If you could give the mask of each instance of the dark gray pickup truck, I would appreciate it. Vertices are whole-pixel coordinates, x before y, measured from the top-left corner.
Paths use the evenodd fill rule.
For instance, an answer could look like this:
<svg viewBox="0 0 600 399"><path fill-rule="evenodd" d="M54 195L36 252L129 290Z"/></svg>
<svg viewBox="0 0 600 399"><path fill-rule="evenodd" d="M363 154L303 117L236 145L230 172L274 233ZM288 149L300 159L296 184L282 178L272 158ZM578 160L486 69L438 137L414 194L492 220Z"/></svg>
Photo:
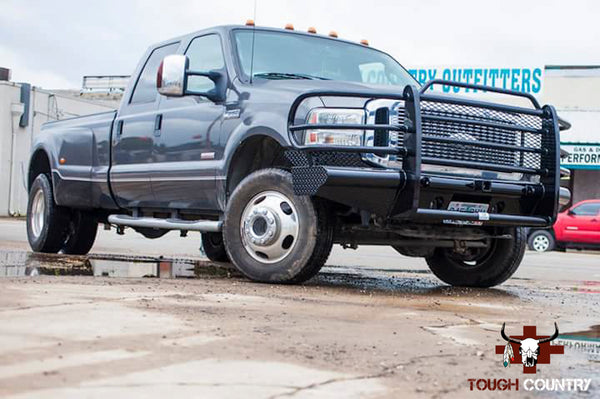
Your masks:
<svg viewBox="0 0 600 399"><path fill-rule="evenodd" d="M232 262L247 277L262 282L298 283L313 277L328 259L333 243L354 249L359 245L390 245L402 255L424 257L435 275L448 284L487 287L502 283L514 273L521 262L526 244L525 226L545 227L553 225L561 197L569 196L559 188L559 122L553 106L541 107L533 96L494 88L435 80L421 87L394 58L369 46L317 34L249 26L225 26L205 30L154 45L143 55L117 111L47 123L34 144L28 171L28 238L33 251L84 254L92 248L99 223L114 226L120 235L127 226L149 238L158 238L170 230L201 232L204 250L212 261ZM516 106L443 95L429 89L434 85L465 87L499 93L528 103Z"/></svg>

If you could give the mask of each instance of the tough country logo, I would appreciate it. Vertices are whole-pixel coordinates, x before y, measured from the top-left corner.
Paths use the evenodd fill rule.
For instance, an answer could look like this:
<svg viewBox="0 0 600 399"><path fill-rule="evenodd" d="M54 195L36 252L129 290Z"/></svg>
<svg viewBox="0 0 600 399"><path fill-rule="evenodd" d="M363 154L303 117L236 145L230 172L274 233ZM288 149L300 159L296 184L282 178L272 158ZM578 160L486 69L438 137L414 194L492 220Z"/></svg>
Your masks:
<svg viewBox="0 0 600 399"><path fill-rule="evenodd" d="M555 330L553 336L538 336L536 326L523 326L523 335L519 336L507 336L505 333L505 323L502 325L501 334L502 338L507 341L507 345L497 345L495 349L496 354L504 354L503 363L504 367L508 367L513 363L523 363L523 374L535 374L537 370L536 368L537 364L550 364L550 358L551 354L564 354L564 345L551 345L550 342L557 338L559 334L558 326L554 322Z"/></svg>

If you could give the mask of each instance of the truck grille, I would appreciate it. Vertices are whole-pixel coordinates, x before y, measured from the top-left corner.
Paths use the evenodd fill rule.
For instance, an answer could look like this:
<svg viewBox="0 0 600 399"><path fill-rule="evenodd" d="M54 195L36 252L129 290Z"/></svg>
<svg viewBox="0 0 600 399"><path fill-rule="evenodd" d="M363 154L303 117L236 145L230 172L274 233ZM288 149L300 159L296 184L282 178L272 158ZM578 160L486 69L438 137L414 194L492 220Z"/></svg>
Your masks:
<svg viewBox="0 0 600 399"><path fill-rule="evenodd" d="M428 157L443 160L453 160L484 163L509 167L522 167L536 169L542 168L542 158L540 153L527 152L518 150L487 148L471 145L467 142L493 143L540 149L542 145L542 135L538 132L530 132L522 130L511 130L501 127L484 126L460 121L468 119L472 121L492 122L538 130L542 129L542 120L540 116L508 112L467 105L450 104L425 100L421 102L422 130L423 135L442 138L446 138L465 141L466 144L448 143L432 140L423 140L421 154L424 158ZM406 116L403 108L390 111L390 124L404 125ZM403 147L403 132L389 132L389 145ZM450 117L454 121L429 119L428 116L437 117ZM395 160L391 159L392 166L400 166L403 159L399 158Z"/></svg>

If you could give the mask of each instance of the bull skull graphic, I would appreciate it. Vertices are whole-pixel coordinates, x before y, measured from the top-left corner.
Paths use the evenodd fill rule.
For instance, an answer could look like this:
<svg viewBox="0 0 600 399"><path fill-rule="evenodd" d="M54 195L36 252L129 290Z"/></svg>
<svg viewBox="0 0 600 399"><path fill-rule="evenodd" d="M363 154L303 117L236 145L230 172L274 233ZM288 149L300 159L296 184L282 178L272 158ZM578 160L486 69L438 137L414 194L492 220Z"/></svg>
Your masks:
<svg viewBox="0 0 600 399"><path fill-rule="evenodd" d="M537 340L532 338L528 338L521 340L510 337L505 334L505 323L502 325L501 334L502 338L508 342L518 344L520 345L519 352L522 358L522 362L525 367L534 367L537 363L539 352L539 344L552 341L558 337L559 331L556 323L554 323L555 327L555 333L550 337Z"/></svg>

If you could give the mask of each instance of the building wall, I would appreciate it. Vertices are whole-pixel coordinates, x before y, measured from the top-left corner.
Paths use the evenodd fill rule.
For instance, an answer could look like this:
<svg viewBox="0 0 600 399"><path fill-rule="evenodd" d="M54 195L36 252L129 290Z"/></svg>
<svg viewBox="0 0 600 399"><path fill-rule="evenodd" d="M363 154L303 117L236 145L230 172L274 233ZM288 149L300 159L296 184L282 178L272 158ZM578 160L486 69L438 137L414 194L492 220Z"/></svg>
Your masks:
<svg viewBox="0 0 600 399"><path fill-rule="evenodd" d="M18 128L13 130L13 125L18 127L18 123L20 116L19 112L20 96L20 88L13 84L5 82L0 82L0 216L8 214L9 205L11 194L11 189L13 189L12 181L15 175L13 158L17 155L13 152L16 148L12 145L15 140L22 141L22 131Z"/></svg>
<svg viewBox="0 0 600 399"><path fill-rule="evenodd" d="M572 181L572 204L587 199L600 199L600 171L596 170L573 170L571 175Z"/></svg>
<svg viewBox="0 0 600 399"><path fill-rule="evenodd" d="M119 102L107 103L97 103L76 97L71 97L36 88L31 89L29 123L27 127L19 127L19 119L24 110L20 100L21 85L13 82L1 81L0 86L0 216L20 216L26 214L27 200L27 194L24 184L28 163L31 144L34 138L39 132L42 124L46 122L76 116L105 111L116 108Z"/></svg>
<svg viewBox="0 0 600 399"><path fill-rule="evenodd" d="M600 143L600 67L549 67L545 72L542 102L551 104L555 106L559 115L571 123L573 128L561 133L561 143L587 143L591 144ZM595 199L600 198L600 170L592 170L578 169L571 171L571 181L572 201L576 202L587 199Z"/></svg>

